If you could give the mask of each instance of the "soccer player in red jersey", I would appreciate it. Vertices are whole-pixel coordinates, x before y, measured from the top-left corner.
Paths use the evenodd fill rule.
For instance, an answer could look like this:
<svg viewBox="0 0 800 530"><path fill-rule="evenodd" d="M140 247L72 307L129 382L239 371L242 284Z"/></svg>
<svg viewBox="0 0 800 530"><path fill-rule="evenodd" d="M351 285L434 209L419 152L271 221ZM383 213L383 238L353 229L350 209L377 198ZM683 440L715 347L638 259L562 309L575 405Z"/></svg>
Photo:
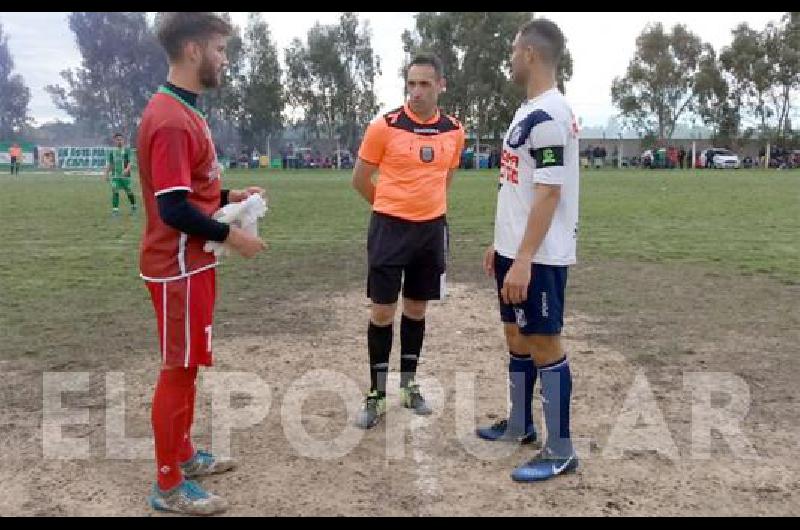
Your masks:
<svg viewBox="0 0 800 530"><path fill-rule="evenodd" d="M150 293L156 313L162 364L153 398L152 417L157 468L157 481L148 500L154 509L192 514L213 514L227 509L225 500L207 491L190 479L233 469L233 461L220 459L206 451L196 450L191 441L197 367L213 365L211 341L215 291L215 255L202 250L206 240L224 242L247 259L265 248L264 241L238 228L212 219L211 215L226 203L243 201L252 193L265 193L259 186L242 190L224 190L220 184L221 168L206 120L197 107L197 95L219 86L226 63L226 44L232 28L223 18L208 12L159 13L158 38L169 59L168 82L161 86L144 109L137 139L140 181L146 215L146 223L140 247L140 271Z"/></svg>

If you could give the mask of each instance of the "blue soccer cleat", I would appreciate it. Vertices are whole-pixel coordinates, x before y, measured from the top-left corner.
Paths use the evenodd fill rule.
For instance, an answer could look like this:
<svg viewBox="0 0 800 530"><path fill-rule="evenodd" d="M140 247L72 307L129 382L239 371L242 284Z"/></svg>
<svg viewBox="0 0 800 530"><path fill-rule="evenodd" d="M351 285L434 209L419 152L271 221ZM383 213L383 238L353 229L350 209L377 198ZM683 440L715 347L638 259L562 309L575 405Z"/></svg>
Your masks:
<svg viewBox="0 0 800 530"><path fill-rule="evenodd" d="M537 435L535 427L532 423L525 433L520 429L510 429L508 419L502 419L490 426L476 429L477 436L485 440L496 441L513 442L523 444L529 444L537 441Z"/></svg>
<svg viewBox="0 0 800 530"><path fill-rule="evenodd" d="M196 482L184 479L179 485L167 491L161 491L157 484L153 486L152 492L148 499L148 503L154 510L192 515L213 515L224 511L229 507L224 499L205 490Z"/></svg>
<svg viewBox="0 0 800 530"><path fill-rule="evenodd" d="M218 458L206 451L198 450L189 461L179 464L186 478L195 478L227 472L236 468L236 462L231 459L222 459Z"/></svg>
<svg viewBox="0 0 800 530"><path fill-rule="evenodd" d="M565 457L558 457L547 448L545 448L530 461L516 468L511 475L512 479L517 482L534 482L547 480L556 476L576 471L578 464L578 459L575 454Z"/></svg>

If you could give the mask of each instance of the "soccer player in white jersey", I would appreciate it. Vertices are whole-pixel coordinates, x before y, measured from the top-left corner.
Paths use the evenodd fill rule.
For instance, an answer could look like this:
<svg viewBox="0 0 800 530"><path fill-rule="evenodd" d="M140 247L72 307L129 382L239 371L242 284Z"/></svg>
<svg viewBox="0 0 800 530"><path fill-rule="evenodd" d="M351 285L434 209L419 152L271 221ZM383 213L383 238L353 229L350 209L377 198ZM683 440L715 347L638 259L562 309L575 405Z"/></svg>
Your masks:
<svg viewBox="0 0 800 530"><path fill-rule="evenodd" d="M527 98L518 109L504 139L496 214L494 243L486 251L483 265L487 274L495 276L509 353L509 389L511 405L508 418L476 430L482 439L520 443L536 442L538 435L532 420L532 396L537 373L541 375L541 392L547 436L542 449L534 458L513 471L512 479L523 482L543 480L576 470L578 463L570 436L570 401L572 380L568 362L560 340L568 267L576 262L579 171L578 129L571 109L556 83L556 69L564 49L564 36L556 24L544 19L536 19L523 25L514 39L511 60L512 80L526 88Z"/></svg>

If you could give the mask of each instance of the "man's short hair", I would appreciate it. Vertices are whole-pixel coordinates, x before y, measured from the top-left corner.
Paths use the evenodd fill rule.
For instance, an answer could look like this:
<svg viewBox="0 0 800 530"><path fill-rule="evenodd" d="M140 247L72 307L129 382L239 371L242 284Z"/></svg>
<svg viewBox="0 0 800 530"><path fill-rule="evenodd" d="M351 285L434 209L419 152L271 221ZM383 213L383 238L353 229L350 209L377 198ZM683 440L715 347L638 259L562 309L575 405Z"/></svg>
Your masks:
<svg viewBox="0 0 800 530"><path fill-rule="evenodd" d="M406 67L404 77L408 78L408 72L412 66L430 66L434 69L437 79L440 79L443 75L443 66L441 60L436 55L429 53L420 53L415 55Z"/></svg>
<svg viewBox="0 0 800 530"><path fill-rule="evenodd" d="M193 41L204 44L215 34L226 36L232 35L232 25L218 15L212 12L163 12L157 14L157 38L171 60L176 60L180 58L184 46L187 41Z"/></svg>
<svg viewBox="0 0 800 530"><path fill-rule="evenodd" d="M532 20L526 23L520 28L519 33L525 44L533 47L538 50L547 61L554 66L558 64L564 52L565 44L565 38L559 27L550 20L540 18Z"/></svg>
<svg viewBox="0 0 800 530"><path fill-rule="evenodd" d="M116 132L113 136L113 138L117 139L115 138L119 137L123 137L123 134L119 132Z"/></svg>

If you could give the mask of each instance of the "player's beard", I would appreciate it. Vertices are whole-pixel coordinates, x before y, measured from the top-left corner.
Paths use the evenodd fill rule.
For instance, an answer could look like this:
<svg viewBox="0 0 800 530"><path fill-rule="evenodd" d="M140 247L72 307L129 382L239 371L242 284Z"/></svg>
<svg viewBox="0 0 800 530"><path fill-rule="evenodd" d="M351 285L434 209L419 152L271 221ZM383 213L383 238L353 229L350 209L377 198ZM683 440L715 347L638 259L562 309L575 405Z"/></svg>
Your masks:
<svg viewBox="0 0 800 530"><path fill-rule="evenodd" d="M212 62L208 59L205 55L199 69L199 79L201 86L205 89L213 89L219 87L221 80L221 71L215 68Z"/></svg>

